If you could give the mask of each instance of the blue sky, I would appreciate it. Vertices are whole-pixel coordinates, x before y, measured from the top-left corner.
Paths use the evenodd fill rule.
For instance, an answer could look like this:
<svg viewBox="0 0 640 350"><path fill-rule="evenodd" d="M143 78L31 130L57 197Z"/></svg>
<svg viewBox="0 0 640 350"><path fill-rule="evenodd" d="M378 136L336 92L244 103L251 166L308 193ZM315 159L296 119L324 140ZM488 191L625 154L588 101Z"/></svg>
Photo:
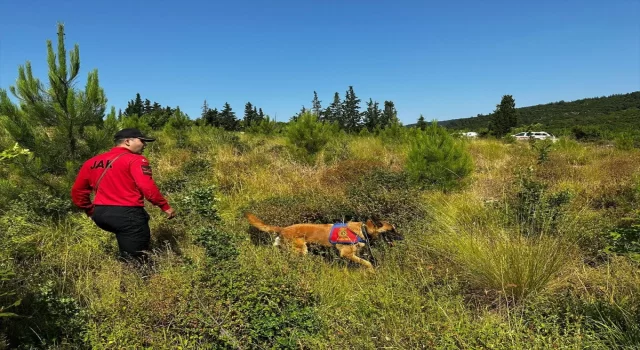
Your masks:
<svg viewBox="0 0 640 350"><path fill-rule="evenodd" d="M513 94L518 107L557 101L640 91L640 0L580 1L363 1L335 0L313 1L298 0L264 1L105 1L101 2L26 0L21 1L0 1L0 87L6 89L15 83L18 66L30 60L37 76L46 81L46 39L56 40L56 22L65 22L67 49L76 43L80 45L82 86L90 69L97 68L110 105L123 110L136 93L163 105L178 106L192 118L198 117L204 100L213 108L229 102L238 116L242 116L245 103L249 101L280 121L286 121L303 106L310 107L314 89L325 107L332 101L334 92L339 92L341 99L351 84L363 107L369 98L381 102L393 100L403 124L414 123L421 113L427 120L460 118L491 112L504 94Z"/></svg>

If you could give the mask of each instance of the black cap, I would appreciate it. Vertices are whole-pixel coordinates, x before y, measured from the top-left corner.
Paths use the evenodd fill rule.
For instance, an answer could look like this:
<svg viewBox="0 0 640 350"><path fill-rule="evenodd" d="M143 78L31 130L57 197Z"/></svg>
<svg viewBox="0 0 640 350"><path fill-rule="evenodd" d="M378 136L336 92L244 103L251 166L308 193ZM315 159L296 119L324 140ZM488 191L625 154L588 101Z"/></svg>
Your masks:
<svg viewBox="0 0 640 350"><path fill-rule="evenodd" d="M144 135L143 134L139 129L135 128L125 128L116 133L114 137L115 140L121 139L132 138L137 138L143 141L148 142L152 142L156 140L155 138L148 137Z"/></svg>

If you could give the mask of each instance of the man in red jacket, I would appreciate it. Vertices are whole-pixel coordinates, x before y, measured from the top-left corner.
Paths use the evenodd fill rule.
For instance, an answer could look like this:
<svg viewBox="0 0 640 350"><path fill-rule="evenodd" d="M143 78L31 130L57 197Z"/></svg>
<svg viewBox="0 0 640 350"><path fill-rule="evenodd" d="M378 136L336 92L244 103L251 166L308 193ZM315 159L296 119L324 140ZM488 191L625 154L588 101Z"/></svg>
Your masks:
<svg viewBox="0 0 640 350"><path fill-rule="evenodd" d="M116 146L105 152L90 159L83 164L76 179L71 191L71 196L75 205L83 210L95 222L97 226L116 235L121 257L125 259L132 257L142 261L146 258L144 251L149 250L150 237L149 216L144 207L145 198L166 213L168 219L175 217L175 211L170 206L157 187L152 177L152 169L146 157L142 155L146 143L156 139L144 136L140 130L133 128L128 128L119 131L115 135ZM96 193L92 204L91 200L91 192Z"/></svg>

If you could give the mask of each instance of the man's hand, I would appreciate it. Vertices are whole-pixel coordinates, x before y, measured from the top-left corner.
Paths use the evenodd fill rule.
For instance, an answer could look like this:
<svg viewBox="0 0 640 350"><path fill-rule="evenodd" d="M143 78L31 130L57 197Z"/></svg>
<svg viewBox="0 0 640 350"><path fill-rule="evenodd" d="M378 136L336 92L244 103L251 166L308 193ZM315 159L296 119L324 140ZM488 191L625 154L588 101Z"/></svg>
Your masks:
<svg viewBox="0 0 640 350"><path fill-rule="evenodd" d="M167 216L167 219L171 219L175 217L176 215L175 210L172 208L169 209L165 211L165 212Z"/></svg>

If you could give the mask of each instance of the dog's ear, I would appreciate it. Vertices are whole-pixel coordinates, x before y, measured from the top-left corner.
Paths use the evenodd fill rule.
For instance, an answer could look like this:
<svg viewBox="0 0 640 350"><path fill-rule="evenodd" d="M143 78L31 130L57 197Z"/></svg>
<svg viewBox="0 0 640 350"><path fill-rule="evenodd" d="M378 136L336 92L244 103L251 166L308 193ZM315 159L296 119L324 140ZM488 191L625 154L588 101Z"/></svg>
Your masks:
<svg viewBox="0 0 640 350"><path fill-rule="evenodd" d="M371 219L368 219L365 224L367 228L367 230L371 231L375 231L377 227Z"/></svg>

